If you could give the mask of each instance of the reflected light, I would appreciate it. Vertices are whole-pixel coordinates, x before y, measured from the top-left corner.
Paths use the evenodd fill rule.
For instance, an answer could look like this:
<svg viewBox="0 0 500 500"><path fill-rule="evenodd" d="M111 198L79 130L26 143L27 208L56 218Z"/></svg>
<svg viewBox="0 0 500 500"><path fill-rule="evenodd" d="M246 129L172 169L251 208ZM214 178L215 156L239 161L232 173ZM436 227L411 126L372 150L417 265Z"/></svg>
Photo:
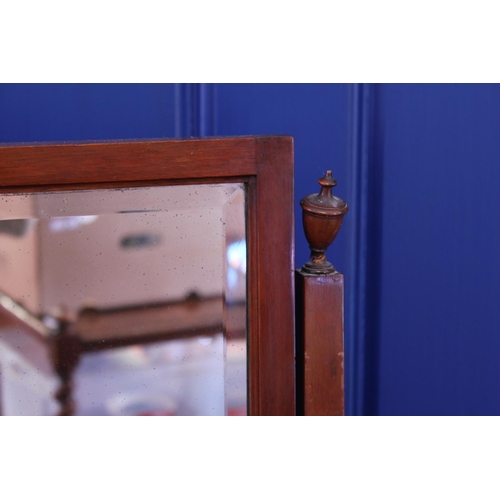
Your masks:
<svg viewBox="0 0 500 500"><path fill-rule="evenodd" d="M233 289L237 287L241 278L243 278L246 273L246 239L241 239L228 245L226 253L226 257L228 265L227 274L227 284L230 289Z"/></svg>
<svg viewBox="0 0 500 500"><path fill-rule="evenodd" d="M227 261L230 267L243 273L246 273L246 239L241 240L237 241L230 244L227 249Z"/></svg>
<svg viewBox="0 0 500 500"><path fill-rule="evenodd" d="M49 222L49 227L51 232L58 232L74 230L78 228L92 223L97 220L98 216L92 215L82 216L61 217L51 218Z"/></svg>

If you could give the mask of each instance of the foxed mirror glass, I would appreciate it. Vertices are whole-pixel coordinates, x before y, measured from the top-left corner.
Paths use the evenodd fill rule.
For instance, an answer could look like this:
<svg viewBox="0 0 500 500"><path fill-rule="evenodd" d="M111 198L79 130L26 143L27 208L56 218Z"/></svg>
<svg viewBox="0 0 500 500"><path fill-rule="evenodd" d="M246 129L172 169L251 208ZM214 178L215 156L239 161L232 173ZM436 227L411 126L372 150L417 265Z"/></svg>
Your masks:
<svg viewBox="0 0 500 500"><path fill-rule="evenodd" d="M29 193L0 196L0 408L2 415L247 415L247 268L245 198L245 184L228 183Z"/></svg>

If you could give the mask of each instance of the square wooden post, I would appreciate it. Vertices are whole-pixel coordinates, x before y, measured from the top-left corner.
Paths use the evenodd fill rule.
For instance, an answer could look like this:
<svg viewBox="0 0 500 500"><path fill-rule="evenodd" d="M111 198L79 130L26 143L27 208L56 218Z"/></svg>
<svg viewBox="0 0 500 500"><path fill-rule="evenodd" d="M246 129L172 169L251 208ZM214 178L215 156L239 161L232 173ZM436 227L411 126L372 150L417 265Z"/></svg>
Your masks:
<svg viewBox="0 0 500 500"><path fill-rule="evenodd" d="M344 415L344 359L343 336L343 300L344 278L326 258L326 251L337 235L348 207L344 200L333 195L332 190L338 182L332 177L332 173L329 169L318 182L322 188L318 194L311 194L301 199L304 231L311 250L311 260L295 273L296 293L297 414L306 416L321 415Z"/></svg>
<svg viewBox="0 0 500 500"><path fill-rule="evenodd" d="M297 356L297 414L306 416L321 415L339 416L344 414L344 359L343 336L343 308L344 276L337 272L324 275L312 275L296 269L295 276L296 285L297 317L296 326Z"/></svg>

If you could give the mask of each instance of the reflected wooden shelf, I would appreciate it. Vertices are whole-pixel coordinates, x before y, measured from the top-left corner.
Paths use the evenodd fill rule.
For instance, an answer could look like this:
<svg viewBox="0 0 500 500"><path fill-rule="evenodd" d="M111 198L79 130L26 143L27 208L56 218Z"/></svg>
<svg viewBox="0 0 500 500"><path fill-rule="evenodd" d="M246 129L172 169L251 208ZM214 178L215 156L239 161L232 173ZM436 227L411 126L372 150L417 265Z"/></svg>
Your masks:
<svg viewBox="0 0 500 500"><path fill-rule="evenodd" d="M230 328L231 337L236 337L240 338L245 336L246 307L244 303L226 305L227 321L228 325L224 326L224 299L220 297L204 298L199 298L161 304L110 310L98 310L88 309L81 312L77 321L71 325L71 333L79 338L85 351L104 349L114 347L197 336L205 336L214 335Z"/></svg>
<svg viewBox="0 0 500 500"><path fill-rule="evenodd" d="M36 368L47 374L57 373L62 382L61 388L56 396L61 405L61 414L74 414L74 406L72 399L72 376L81 356L85 353L134 345L175 340L199 336L210 336L223 333L227 339L246 338L246 304L241 302L237 303L225 303L224 296L208 297L190 296L183 300L114 309L83 309L74 321L65 320L61 321L51 317L43 319L38 318L5 295L0 294L0 340L4 341L22 355Z"/></svg>

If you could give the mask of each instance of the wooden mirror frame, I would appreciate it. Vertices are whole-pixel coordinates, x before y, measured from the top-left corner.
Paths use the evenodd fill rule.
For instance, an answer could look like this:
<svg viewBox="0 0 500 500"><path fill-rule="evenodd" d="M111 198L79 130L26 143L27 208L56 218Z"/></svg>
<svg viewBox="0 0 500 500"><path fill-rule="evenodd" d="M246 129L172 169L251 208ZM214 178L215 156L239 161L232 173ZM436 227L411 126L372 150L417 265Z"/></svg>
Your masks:
<svg viewBox="0 0 500 500"><path fill-rule="evenodd" d="M148 140L72 143L0 144L0 194L159 186L210 183L245 183L247 196L247 269L248 415L295 415L294 289L293 280L294 267L293 166L293 138L283 136L172 140Z"/></svg>

